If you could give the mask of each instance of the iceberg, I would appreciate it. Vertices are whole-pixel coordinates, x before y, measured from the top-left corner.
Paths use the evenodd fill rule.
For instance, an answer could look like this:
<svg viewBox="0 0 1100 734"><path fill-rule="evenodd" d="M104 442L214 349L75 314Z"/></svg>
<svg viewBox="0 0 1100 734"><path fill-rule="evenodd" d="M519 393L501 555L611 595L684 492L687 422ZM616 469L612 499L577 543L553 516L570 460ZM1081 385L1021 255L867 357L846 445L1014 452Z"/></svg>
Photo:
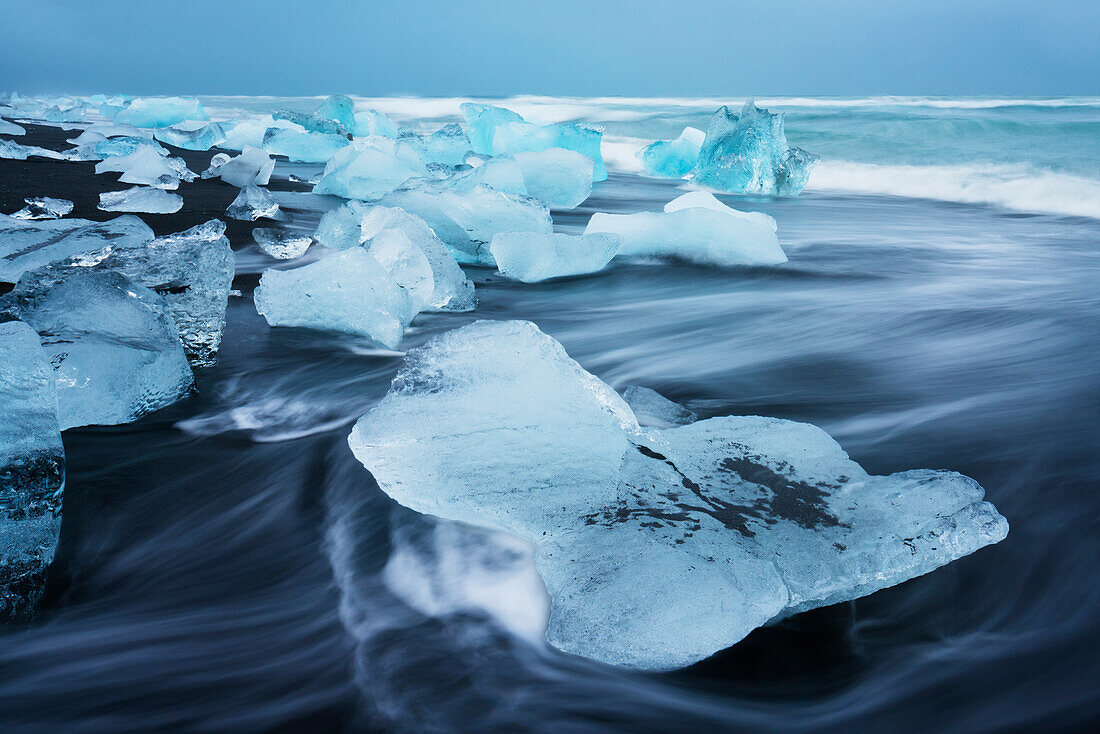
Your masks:
<svg viewBox="0 0 1100 734"><path fill-rule="evenodd" d="M97 208L103 211L163 214L170 214L178 212L183 206L183 198L177 194L158 188L143 186L120 191L103 192L99 196L99 203Z"/></svg>
<svg viewBox="0 0 1100 734"><path fill-rule="evenodd" d="M379 136L396 138L398 134L398 127L385 114L375 110L367 110L356 112L354 116L353 133L355 137Z"/></svg>
<svg viewBox="0 0 1100 734"><path fill-rule="evenodd" d="M114 248L143 247L154 240L154 232L139 218L131 215L123 216L104 222L94 222L82 219L31 221L0 215L0 281L15 282L22 273L61 259L110 246Z"/></svg>
<svg viewBox="0 0 1100 734"><path fill-rule="evenodd" d="M161 149L140 143L130 154L114 157L109 157L96 164L94 173L120 172L118 182L148 186L170 190L177 189L181 180L190 181L195 179L195 174L190 171L182 159L164 155Z"/></svg>
<svg viewBox="0 0 1100 734"><path fill-rule="evenodd" d="M469 311L475 308L474 287L445 245L423 219L399 208L371 205L361 202L351 201L343 206L323 215L314 238L321 244L334 250L363 246L373 250L373 241L383 233L393 230L402 232L423 254L431 268L433 291L420 311Z"/></svg>
<svg viewBox="0 0 1100 734"><path fill-rule="evenodd" d="M148 413L171 404L188 393L194 380L178 335L167 314L164 300L155 292L137 284L118 272L49 266L24 273L12 291L0 299L0 318L24 321L36 330L55 373L60 429L93 424L112 425L134 421Z"/></svg>
<svg viewBox="0 0 1100 734"><path fill-rule="evenodd" d="M624 215L597 213L592 216L584 234L611 233L620 235L624 241L619 256L632 258L671 257L720 266L757 265L774 265L786 262L787 258L779 244L773 219L764 214L740 212L724 205L707 192L692 192L667 203L664 212L646 212Z"/></svg>
<svg viewBox="0 0 1100 734"><path fill-rule="evenodd" d="M396 348L415 313L412 302L406 290L396 283L374 257L362 248L352 248L294 270L265 270L254 295L257 312L263 316L271 326L293 326L336 331L364 336L386 347Z"/></svg>
<svg viewBox="0 0 1100 734"><path fill-rule="evenodd" d="M588 198L592 190L593 172L593 160L587 156L564 148L550 148L542 151L517 153L512 156L521 169L526 192L530 196L543 202L552 209L564 210L575 208Z"/></svg>
<svg viewBox="0 0 1100 734"><path fill-rule="evenodd" d="M602 270L615 256L622 245L622 238L613 234L588 234L577 236L555 233L537 233L514 232L497 234L493 238L489 249L502 275L530 284L551 278L571 276L592 273Z"/></svg>
<svg viewBox="0 0 1100 734"><path fill-rule="evenodd" d="M252 231L253 239L262 251L271 257L282 260L294 259L302 256L313 242L312 237L297 232L271 228L254 228Z"/></svg>
<svg viewBox="0 0 1100 734"><path fill-rule="evenodd" d="M313 189L314 193L333 195L348 199L375 200L394 190L411 178L428 176L428 171L415 148L407 142L383 137L375 137L357 141L337 151L326 165L323 176Z"/></svg>
<svg viewBox="0 0 1100 734"><path fill-rule="evenodd" d="M692 127L686 127L677 139L666 141L656 141L638 152L636 156L641 162L646 171L655 176L671 178L682 178L695 169L698 160L700 149L706 136L704 132Z"/></svg>
<svg viewBox="0 0 1100 734"><path fill-rule="evenodd" d="M144 128L159 128L168 127L189 120L207 120L208 116L199 101L191 98L171 97L159 97L157 98L136 98L114 116L114 123Z"/></svg>
<svg viewBox="0 0 1100 734"><path fill-rule="evenodd" d="M477 185L467 190L459 190L443 184L424 184L420 186L399 189L382 197L378 203L384 206L399 208L420 216L447 246L460 263L471 264L496 265L488 248L494 235L504 232L552 233L552 223L548 207L533 198L504 193L483 185Z"/></svg>
<svg viewBox="0 0 1100 734"><path fill-rule="evenodd" d="M290 216L281 211L277 203L267 190L252 183L244 187L226 210L226 215L233 219L244 221L255 221L262 218L278 221L289 221Z"/></svg>
<svg viewBox="0 0 1100 734"><path fill-rule="evenodd" d="M193 129L186 129L175 127L165 127L157 129L154 133L154 138L160 142L180 148L197 151L205 151L225 141L226 135L224 127L221 123L213 122Z"/></svg>
<svg viewBox="0 0 1100 734"><path fill-rule="evenodd" d="M0 138L0 159L21 160L25 160L29 157L34 156L58 160L62 158L62 154L43 148L36 146L25 146L10 140Z"/></svg>
<svg viewBox="0 0 1100 734"><path fill-rule="evenodd" d="M59 537L65 464L57 410L58 405L53 370L36 332L24 322L12 321L0 324L0 402L3 406L3 419L0 423L0 623L24 620L34 615L45 585L46 570L53 558Z"/></svg>
<svg viewBox="0 0 1100 734"><path fill-rule="evenodd" d="M745 103L740 115L734 115L725 105L716 111L710 121L705 139L700 149L694 181L720 190L736 193L793 196L799 194L805 185L818 157L803 150L789 147L784 130L783 116L757 108L751 99Z"/></svg>
<svg viewBox="0 0 1100 734"><path fill-rule="evenodd" d="M634 385L629 385L622 392L623 399L630 407L641 426L660 428L667 428L694 423L697 419L696 414L685 407L670 400L651 388Z"/></svg>
<svg viewBox="0 0 1100 734"><path fill-rule="evenodd" d="M1007 536L1007 524L974 481L954 472L921 470L871 477L824 432L808 424L758 416L713 418L670 429L641 429L630 407L611 388L570 359L561 346L529 322L478 322L439 336L409 352L387 395L356 423L347 442L387 495L410 509L445 519L509 532L535 544L537 567L553 603L545 639L560 650L612 664L650 670L674 669L691 664L733 644L760 625L797 612L863 596L923 574Z"/></svg>
<svg viewBox="0 0 1100 734"><path fill-rule="evenodd" d="M220 176L224 182L240 188L244 188L250 185L265 186L269 183L271 174L274 170L275 162L265 150L246 146L239 156L230 158L224 154L217 154L211 158L211 167L203 176Z"/></svg>
<svg viewBox="0 0 1100 734"><path fill-rule="evenodd" d="M264 134L263 147L269 154L286 156L292 162L322 163L327 161L340 149L349 145L350 141L346 137L339 135L306 131L303 132L278 128L271 128Z"/></svg>
<svg viewBox="0 0 1100 734"><path fill-rule="evenodd" d="M24 198L25 206L10 216L17 219L28 220L37 220L58 219L72 212L74 206L73 202L68 200L48 197Z"/></svg>

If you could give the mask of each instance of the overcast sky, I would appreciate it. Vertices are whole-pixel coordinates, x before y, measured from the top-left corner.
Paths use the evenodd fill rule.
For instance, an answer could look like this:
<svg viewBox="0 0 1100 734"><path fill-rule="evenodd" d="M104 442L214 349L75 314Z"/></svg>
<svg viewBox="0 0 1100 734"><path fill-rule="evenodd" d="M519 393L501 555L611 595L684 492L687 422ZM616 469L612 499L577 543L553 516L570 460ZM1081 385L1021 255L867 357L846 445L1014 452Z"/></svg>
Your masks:
<svg viewBox="0 0 1100 734"><path fill-rule="evenodd" d="M633 1L567 0L479 0L379 2L363 0L0 0L0 91L161 94L329 94L457 96L531 94L576 95L637 95L1100 94L1100 0L881 0Z"/></svg>

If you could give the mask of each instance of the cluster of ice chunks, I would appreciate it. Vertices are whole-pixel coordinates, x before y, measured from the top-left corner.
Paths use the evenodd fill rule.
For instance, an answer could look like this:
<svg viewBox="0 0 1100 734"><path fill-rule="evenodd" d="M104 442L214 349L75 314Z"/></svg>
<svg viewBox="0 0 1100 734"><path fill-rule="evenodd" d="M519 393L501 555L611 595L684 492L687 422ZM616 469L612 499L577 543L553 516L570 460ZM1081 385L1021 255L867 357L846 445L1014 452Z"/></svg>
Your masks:
<svg viewBox="0 0 1100 734"><path fill-rule="evenodd" d="M786 262L787 258L779 244L774 219L764 214L734 210L720 202L708 192L696 191L684 195L668 203L662 212L645 212L624 215L597 213L592 216L585 230L585 234L606 233L618 234L624 240L619 256L629 258L670 257L719 266L774 265Z"/></svg>
<svg viewBox="0 0 1100 734"><path fill-rule="evenodd" d="M623 241L617 234L588 234L577 236L555 233L510 232L495 235L490 245L490 251L501 274L513 279L529 283L537 282L552 278L580 275L601 271L618 253Z"/></svg>
<svg viewBox="0 0 1100 734"><path fill-rule="evenodd" d="M253 238L260 249L266 254L276 259L285 260L295 259L303 255L314 240L310 236L297 232L272 228L254 228L252 232Z"/></svg>
<svg viewBox="0 0 1100 734"><path fill-rule="evenodd" d="M233 219L244 221L255 221L259 219L267 219L275 221L287 221L291 218L280 209L278 204L267 190L259 186L250 183L240 190L238 195L226 210L226 215Z"/></svg>
<svg viewBox="0 0 1100 734"><path fill-rule="evenodd" d="M246 146L240 155L232 157L223 153L216 154L211 159L210 167L201 174L203 178L219 177L226 183L242 188L252 185L267 186L276 163L265 150L258 148Z"/></svg>
<svg viewBox="0 0 1100 734"><path fill-rule="evenodd" d="M24 322L12 321L0 324L0 402L3 406L3 419L0 423L0 623L25 619L33 615L44 588L46 570L52 560L59 536L64 482L64 452L60 432L54 371L35 331Z"/></svg>
<svg viewBox="0 0 1100 734"><path fill-rule="evenodd" d="M384 206L400 208L423 219L448 248L460 263L495 266L489 247L494 235L505 232L551 233L553 229L549 210L545 204L530 197L505 193L481 184L468 189L459 189L443 183L424 183L419 186L399 189L383 196L378 203Z"/></svg>
<svg viewBox="0 0 1100 734"><path fill-rule="evenodd" d="M630 407L641 426L660 428L668 428L693 423L698 419L695 413L683 406L670 400L651 388L629 384L622 392L623 399Z"/></svg>
<svg viewBox="0 0 1100 734"><path fill-rule="evenodd" d="M406 289L400 286L374 256L362 248L351 248L305 266L291 270L265 270L253 295L257 311L273 326L294 326L336 331L364 336L386 347L395 348L416 312L413 301Z"/></svg>
<svg viewBox="0 0 1100 734"><path fill-rule="evenodd" d="M197 151L205 151L226 141L226 134L223 124L216 122L211 122L204 125L190 129L178 127L165 127L157 129L154 133L154 138L159 141L180 148Z"/></svg>
<svg viewBox="0 0 1100 734"><path fill-rule="evenodd" d="M489 155L512 154L529 151L540 151L552 148L563 148L575 151L593 159L593 182L606 180L607 174L601 154L602 128L584 123L539 124L528 122L515 112L496 106L471 103L463 103L461 109L467 124L467 132L475 152Z"/></svg>
<svg viewBox="0 0 1100 734"><path fill-rule="evenodd" d="M308 131L299 131L282 128L269 128L264 135L262 145L264 150L271 154L286 156L291 162L325 163L340 149L350 144L349 138L341 135Z"/></svg>
<svg viewBox="0 0 1100 734"><path fill-rule="evenodd" d="M0 318L26 321L39 335L56 375L59 425L63 429L81 425L127 423L174 402L189 392L194 380L176 329L169 316L166 304L158 294L115 271L50 265L23 274L11 292L0 298Z"/></svg>
<svg viewBox="0 0 1100 734"><path fill-rule="evenodd" d="M374 137L357 141L337 151L327 163L322 177L313 189L314 193L333 195L348 199L375 200L396 189L410 179L428 176L428 171L416 148L408 142L384 137Z"/></svg>
<svg viewBox="0 0 1100 734"><path fill-rule="evenodd" d="M701 147L693 180L720 190L736 193L795 196L803 189L818 158L802 149L789 147L785 134L782 115L758 109L750 99L736 116L725 106L718 109L711 118L706 135Z"/></svg>
<svg viewBox="0 0 1100 734"><path fill-rule="evenodd" d="M178 188L180 181L191 181L195 179L195 174L189 170L183 159L166 155L163 149L140 143L131 153L103 159L95 167L95 173L120 172L119 182L153 187L171 190Z"/></svg>
<svg viewBox="0 0 1100 734"><path fill-rule="evenodd" d="M323 215L314 238L325 247L341 250L357 247L364 247L377 257L393 259L385 251L394 252L396 248L411 253L411 246L416 248L431 270L432 284L431 294L418 309L430 311L470 311L475 307L474 286L467 278L443 242L422 218L399 208L367 204L363 202L352 201ZM384 237L382 243L375 242L381 235L393 231L400 232L408 242L402 241L391 234ZM413 252L407 259L414 263L419 263L420 258Z"/></svg>
<svg viewBox="0 0 1100 734"><path fill-rule="evenodd" d="M123 216L104 222L94 222L82 219L64 219L37 221L28 221L0 214L0 281L14 282L26 271L38 268L51 262L108 246L115 248L128 248L141 247L153 241L154 233L139 217Z"/></svg>
<svg viewBox="0 0 1100 734"><path fill-rule="evenodd" d="M672 178L682 178L694 170L698 160L700 149L706 136L704 132L692 127L686 127L677 139L666 141L656 141L637 153L637 157L647 172L657 176Z"/></svg>
<svg viewBox="0 0 1100 734"><path fill-rule="evenodd" d="M72 212L75 204L70 200L47 197L24 198L25 206L11 215L13 218L25 220L44 220L61 218Z"/></svg>
<svg viewBox="0 0 1100 734"><path fill-rule="evenodd" d="M177 213L183 206L183 198L177 194L162 189L149 186L141 186L119 191L102 192L99 196L98 209L110 212L120 212L166 214Z"/></svg>
<svg viewBox="0 0 1100 734"><path fill-rule="evenodd" d="M157 98L136 98L112 117L116 123L145 128L160 128L169 127L190 120L198 121L207 120L208 116L199 101L191 98L171 97L161 97Z"/></svg>
<svg viewBox="0 0 1100 734"><path fill-rule="evenodd" d="M643 669L670 669L688 665L731 645L762 624L796 612L859 597L916 577L1005 537L1008 526L973 480L952 472L920 470L871 477L822 430L806 424L756 416L713 418L670 429L643 429L625 400L567 356L562 346L527 322L479 322L441 335L408 354L386 397L357 422L348 440L353 452L391 498L418 512L513 533L535 544L537 566L553 602L545 637L555 648L605 662Z"/></svg>

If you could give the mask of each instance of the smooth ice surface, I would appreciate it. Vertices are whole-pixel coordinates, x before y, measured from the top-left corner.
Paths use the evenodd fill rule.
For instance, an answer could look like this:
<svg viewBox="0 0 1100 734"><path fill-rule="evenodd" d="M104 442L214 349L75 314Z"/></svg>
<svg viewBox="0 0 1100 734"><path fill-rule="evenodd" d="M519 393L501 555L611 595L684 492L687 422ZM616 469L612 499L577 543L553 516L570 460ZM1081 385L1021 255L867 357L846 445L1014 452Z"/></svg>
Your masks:
<svg viewBox="0 0 1100 734"><path fill-rule="evenodd" d="M255 221L262 218L278 221L286 221L290 219L289 215L281 211L277 203L267 190L253 184L249 184L240 190L238 195L226 210L226 215L233 219L244 221Z"/></svg>
<svg viewBox="0 0 1100 734"><path fill-rule="evenodd" d="M573 209L587 199L592 190L593 172L593 160L586 155L561 148L550 148L544 151L516 153L513 157L521 169L525 187L528 195L543 202L552 209Z"/></svg>
<svg viewBox="0 0 1100 734"><path fill-rule="evenodd" d="M171 126L187 120L207 120L208 116L199 101L191 98L171 97L161 97L159 98L137 98L115 115L114 120L117 124L123 124L146 128L159 128Z"/></svg>
<svg viewBox="0 0 1100 734"><path fill-rule="evenodd" d="M389 137L396 137L398 133L398 126L387 116L379 111L367 109L356 112L354 116L353 133L356 137L380 136Z"/></svg>
<svg viewBox="0 0 1100 734"><path fill-rule="evenodd" d="M291 130L279 128L271 128L264 134L262 146L270 154L286 156L292 162L324 163L328 161L338 150L349 145L350 141L345 136L334 134Z"/></svg>
<svg viewBox="0 0 1100 734"><path fill-rule="evenodd" d="M24 135L26 132L25 128L12 122L0 118L0 134L9 135Z"/></svg>
<svg viewBox="0 0 1100 734"><path fill-rule="evenodd" d="M614 233L624 238L620 256L636 258L653 257L676 257L700 263L723 266L780 264L788 261L776 237L774 220L765 214L740 212L724 205L707 192L692 192L669 203L664 212L644 212L626 215L597 213L592 216L585 230L585 234Z"/></svg>
<svg viewBox="0 0 1100 734"><path fill-rule="evenodd" d="M634 413L640 425L648 427L665 428L689 424L696 421L697 417L695 413L683 406L670 400L651 388L629 384L622 392L622 396Z"/></svg>
<svg viewBox="0 0 1100 734"><path fill-rule="evenodd" d="M411 178L427 176L428 172L416 148L407 142L382 137L374 137L356 141L336 152L326 166L323 176L314 188L314 193L329 194L349 199L374 200L394 190Z"/></svg>
<svg viewBox="0 0 1100 734"><path fill-rule="evenodd" d="M681 178L694 170L698 160L699 152L706 135L703 131L687 126L676 140L656 141L637 153L638 158L647 172L657 176L672 178Z"/></svg>
<svg viewBox="0 0 1100 734"><path fill-rule="evenodd" d="M427 136L413 136L409 140L420 153L425 163L437 163L445 166L454 167L464 163L467 155L472 149L470 141L465 131L457 124L451 123L444 126Z"/></svg>
<svg viewBox="0 0 1100 734"><path fill-rule="evenodd" d="M623 242L619 236L611 234L596 234L575 236L558 233L537 233L513 232L494 235L490 247L490 251L501 273L510 278L524 282L532 283L552 278L592 273L603 269L618 252Z"/></svg>
<svg viewBox="0 0 1100 734"><path fill-rule="evenodd" d="M694 181L728 192L739 193L794 196L801 192L818 158L801 149L789 147L785 134L782 115L756 108L750 99L745 104L739 115L734 115L725 105L716 111L710 121L705 139L700 149Z"/></svg>
<svg viewBox="0 0 1100 734"><path fill-rule="evenodd" d="M56 263L55 268L90 269L119 272L138 284L148 287L161 295L168 313L177 330L187 356L194 366L209 366L215 362L223 333L228 295L234 274L234 256L222 222L215 219L187 230L157 238L142 247L120 247L108 246Z"/></svg>
<svg viewBox="0 0 1100 734"><path fill-rule="evenodd" d="M13 321L0 324L0 403L3 407L3 418L0 422L0 624L32 616L44 588L46 569L52 560L59 536L64 478L64 454L57 414L57 398L53 369L35 331L25 323Z"/></svg>
<svg viewBox="0 0 1100 734"><path fill-rule="evenodd" d="M180 195L162 189L146 186L119 191L104 192L99 195L98 209L110 212L122 212L164 214L171 214L177 212L182 208L184 201Z"/></svg>
<svg viewBox="0 0 1100 734"><path fill-rule="evenodd" d="M307 235L297 232L272 228L254 228L252 231L253 239L264 253L274 258L284 260L294 259L303 255L312 243L313 239Z"/></svg>
<svg viewBox="0 0 1100 734"><path fill-rule="evenodd" d="M273 128L303 131L303 127L287 120L276 120L272 115L260 118L253 118L235 123L226 123L226 139L218 146L230 150L241 151L248 147L257 148L262 148L266 131Z"/></svg>
<svg viewBox="0 0 1100 734"><path fill-rule="evenodd" d="M408 354L386 397L357 422L348 440L352 450L389 496L415 511L513 533L537 545L536 563L553 602L546 639L562 650L609 663L645 669L669 669L691 664L737 642L757 626L791 613L862 596L922 574L1005 537L1007 525L974 481L956 473L920 470L885 476L867 475L828 435L814 426L760 416L716 418L666 430L640 428L629 406L608 386L571 360L559 344L528 322L479 322L441 335Z"/></svg>
<svg viewBox="0 0 1100 734"><path fill-rule="evenodd" d="M460 263L495 265L488 247L494 235L504 232L524 232L547 233L553 231L549 210L543 203L529 197L503 193L482 184L463 190L439 184L425 184L420 186L399 189L383 197L379 202L383 206L401 208L422 218L448 247Z"/></svg>
<svg viewBox="0 0 1100 734"><path fill-rule="evenodd" d="M15 318L26 322L37 331L54 370L57 388L59 421L61 429L92 424L110 425L131 422L152 411L167 406L187 394L194 380L176 330L168 315L164 300L155 292L137 284L116 271L48 266L24 274L11 292L0 298L0 318Z"/></svg>
<svg viewBox="0 0 1100 734"><path fill-rule="evenodd" d="M432 294L422 310L437 311L470 311L475 307L474 285L467 278L446 246L422 218L399 208L371 205L361 202L352 201L323 215L315 235L320 244L333 249L345 249L361 246L370 247L373 240L386 230L398 230L404 233L423 253L431 267L434 286Z"/></svg>
<svg viewBox="0 0 1100 734"><path fill-rule="evenodd" d="M30 220L37 220L58 219L70 213L74 207L73 202L69 200L49 197L24 198L25 206L10 216L17 219Z"/></svg>
<svg viewBox="0 0 1100 734"><path fill-rule="evenodd" d="M368 252L377 260L396 283L406 290L411 301L413 310L418 312L426 308L433 300L435 285L432 267L424 253L402 229L384 229L376 234L365 246Z"/></svg>
<svg viewBox="0 0 1100 734"><path fill-rule="evenodd" d="M164 155L163 149L140 143L132 153L115 157L108 157L95 165L95 173L120 172L119 182L155 187L170 190L177 189L181 179L189 181L195 178L182 159Z"/></svg>
<svg viewBox="0 0 1100 734"><path fill-rule="evenodd" d="M224 182L242 188L252 184L259 186L266 186L274 169L275 162L265 150L253 147L245 147L240 155L226 159L222 153L212 157L210 175L220 176ZM215 166L215 158L220 163Z"/></svg>
<svg viewBox="0 0 1100 734"><path fill-rule="evenodd" d="M395 348L415 313L410 296L389 274L372 255L362 248L352 248L297 269L289 270L265 270L254 295L256 309L273 326L293 326L344 332L365 336L386 347Z"/></svg>
<svg viewBox="0 0 1100 734"><path fill-rule="evenodd" d="M319 118L336 121L348 132L352 131L354 124L354 102L350 97L340 94L335 94L329 96L316 110L314 114Z"/></svg>
<svg viewBox="0 0 1100 734"><path fill-rule="evenodd" d="M29 156L34 156L55 159L61 159L61 154L47 149L35 146L25 146L10 140L4 139L0 139L0 159L26 160Z"/></svg>
<svg viewBox="0 0 1100 734"><path fill-rule="evenodd" d="M460 105L461 111L466 121L468 134L473 150L478 153L488 155L494 155L493 141L497 127L510 122L524 122L524 118L517 113L502 107L467 102Z"/></svg>
<svg viewBox="0 0 1100 734"><path fill-rule="evenodd" d="M153 134L156 140L173 146L189 150L204 151L222 143L226 138L226 134L223 124L216 122L212 122L196 128L189 129L182 127L166 127L157 129Z"/></svg>
<svg viewBox="0 0 1100 734"><path fill-rule="evenodd" d="M94 222L82 219L67 219L36 221L28 221L0 214L0 281L15 282L23 272L78 254L107 247L122 248L143 246L154 240L154 233L140 218L130 215L123 216L104 222Z"/></svg>

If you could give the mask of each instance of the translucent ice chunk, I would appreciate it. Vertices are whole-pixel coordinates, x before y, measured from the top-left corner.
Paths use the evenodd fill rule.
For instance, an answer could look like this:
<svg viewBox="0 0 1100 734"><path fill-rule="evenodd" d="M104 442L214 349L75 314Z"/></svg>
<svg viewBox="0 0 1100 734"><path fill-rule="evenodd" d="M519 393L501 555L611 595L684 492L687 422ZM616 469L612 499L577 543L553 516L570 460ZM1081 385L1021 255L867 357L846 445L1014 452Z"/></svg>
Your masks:
<svg viewBox="0 0 1100 734"><path fill-rule="evenodd" d="M245 221L255 221L262 218L278 221L288 221L290 216L281 211L277 203L267 190L253 184L249 184L244 187L226 210L226 214L229 218Z"/></svg>
<svg viewBox="0 0 1100 734"><path fill-rule="evenodd" d="M471 143L464 130L457 124L451 123L442 127L426 137L422 137L414 135L409 139L419 151L423 160L428 163L438 163L446 166L453 167L463 164L467 155L471 149Z"/></svg>
<svg viewBox="0 0 1100 734"><path fill-rule="evenodd" d="M407 291L396 283L375 258L362 248L352 248L294 270L265 270L254 295L256 309L273 326L295 326L337 331L365 336L386 347L395 348L415 313Z"/></svg>
<svg viewBox="0 0 1100 734"><path fill-rule="evenodd" d="M24 322L12 321L0 324L0 403L3 407L3 419L0 423L0 624L25 619L33 615L44 588L46 570L52 560L59 536L64 480L64 454L57 414L57 398L53 370L36 332Z"/></svg>
<svg viewBox="0 0 1100 734"><path fill-rule="evenodd" d="M725 191L755 194L797 195L803 188L818 157L797 148L790 148L785 135L782 115L758 109L750 99L745 104L739 115L734 115L725 105L716 111L710 121L705 139L700 149L694 181Z"/></svg>
<svg viewBox="0 0 1100 734"><path fill-rule="evenodd" d="M622 392L623 398L632 409L640 425L658 428L667 428L692 423L697 420L696 414L685 407L668 399L653 389L635 385L629 385Z"/></svg>
<svg viewBox="0 0 1100 734"><path fill-rule="evenodd" d="M587 199L592 190L593 172L593 161L588 156L561 148L550 148L543 151L516 153L513 157L522 171L524 184L528 195L545 203L552 209L573 209Z"/></svg>
<svg viewBox="0 0 1100 734"><path fill-rule="evenodd" d="M95 169L96 174L108 172L120 172L119 182L149 186L171 190L178 188L180 180L193 180L195 176L187 167L182 159L166 156L157 148L143 144L127 155L107 158L96 164Z"/></svg>
<svg viewBox="0 0 1100 734"><path fill-rule="evenodd" d="M67 219L36 221L27 221L0 214L0 281L15 282L23 272L78 254L110 246L116 248L141 247L153 241L154 232L138 217L127 215L104 222L93 222L82 219Z"/></svg>
<svg viewBox="0 0 1100 734"><path fill-rule="evenodd" d="M116 424L129 422L178 400L190 390L193 378L176 330L167 314L164 302L155 292L135 283L118 272L48 266L24 274L11 292L0 298L0 316L23 320L37 331L55 372L61 429L90 424Z"/></svg>
<svg viewBox="0 0 1100 734"><path fill-rule="evenodd" d="M695 169L700 149L706 134L702 131L692 127L686 127L677 139L666 141L657 141L636 153L648 173L658 176L672 178L681 178Z"/></svg>
<svg viewBox="0 0 1100 734"><path fill-rule="evenodd" d="M207 120L208 116L199 101L191 98L171 97L161 97L157 98L136 98L113 118L117 124L126 124L144 128L158 128L171 126L187 120Z"/></svg>
<svg viewBox="0 0 1100 734"><path fill-rule="evenodd" d="M310 236L293 231L270 228L256 228L252 230L253 238L262 251L273 258L284 260L293 259L302 256L313 242Z"/></svg>
<svg viewBox="0 0 1100 734"><path fill-rule="evenodd" d="M20 136L21 135L25 135L26 129L21 126L4 119L0 118L0 134Z"/></svg>
<svg viewBox="0 0 1100 734"><path fill-rule="evenodd" d="M341 123L335 120L319 116L313 113L304 113L282 109L274 112L272 116L276 120L284 120L295 124L308 131L345 136L349 133L348 129Z"/></svg>
<svg viewBox="0 0 1100 734"><path fill-rule="evenodd" d="M211 159L212 168L215 158L222 162L212 172L221 177L223 181L237 187L244 188L250 185L267 186L275 166L275 161L269 156L267 152L258 148L245 147L240 155L227 159L218 157L225 154L218 154Z"/></svg>
<svg viewBox="0 0 1100 734"><path fill-rule="evenodd" d="M417 187L399 189L383 197L379 202L382 206L397 207L415 214L424 220L448 247L460 263L495 265L488 247L494 235L503 232L524 232L549 233L553 229L548 207L533 198L502 193L482 184L464 191L437 184L425 184Z"/></svg>
<svg viewBox="0 0 1100 734"><path fill-rule="evenodd" d="M868 476L824 431L810 425L759 416L715 418L665 430L640 428L630 408L615 392L568 357L560 345L527 322L481 321L439 336L408 354L386 397L355 424L348 443L385 493L408 508L447 519L511 532L535 544L537 566L553 602L546 639L560 649L609 663L645 669L669 669L691 664L737 642L754 628L783 615L862 596L920 575L1006 537L1007 525L974 481L956 473L919 470L884 476Z"/></svg>
<svg viewBox="0 0 1100 734"><path fill-rule="evenodd" d="M490 155L495 155L493 144L495 134L497 127L510 122L524 122L524 118L517 113L502 107L472 103L464 103L459 107L466 121L469 138L474 151L481 154Z"/></svg>
<svg viewBox="0 0 1100 734"><path fill-rule="evenodd" d="M204 151L222 143L227 137L222 123L212 122L205 125L191 129L176 127L166 127L155 130L154 137L159 141L177 147L189 150Z"/></svg>
<svg viewBox="0 0 1100 734"><path fill-rule="evenodd" d="M221 143L220 147L230 150L241 151L248 147L257 148L262 148L266 131L273 128L303 131L303 127L286 120L277 120L270 116L241 121L231 125L226 123L226 139Z"/></svg>
<svg viewBox="0 0 1100 734"><path fill-rule="evenodd" d="M171 214L179 211L183 205L183 198L177 194L154 187L142 186L120 191L103 192L99 196L98 209L110 212L128 212L162 214Z"/></svg>
<svg viewBox="0 0 1100 734"><path fill-rule="evenodd" d="M0 138L0 159L25 160L29 157L33 156L54 159L61 159L62 155L54 151L36 146L25 146L10 140Z"/></svg>
<svg viewBox="0 0 1100 734"><path fill-rule="evenodd" d="M329 194L350 199L374 200L394 190L410 178L427 176L428 172L415 148L408 143L383 137L373 137L362 140L358 140L336 152L326 166L323 177L313 189L316 194Z"/></svg>
<svg viewBox="0 0 1100 734"><path fill-rule="evenodd" d="M48 197L24 198L26 206L22 209L12 214L14 218L26 220L35 220L58 219L72 212L74 206L73 202L68 200Z"/></svg>
<svg viewBox="0 0 1100 734"><path fill-rule="evenodd" d="M264 134L263 147L270 154L286 156L290 161L319 163L326 162L341 148L345 147L351 143L346 137L339 135L306 131L302 132L277 128L271 128Z"/></svg>
<svg viewBox="0 0 1100 734"><path fill-rule="evenodd" d="M675 257L700 263L724 266L780 264L787 261L776 235L774 220L766 215L740 212L724 205L705 192L694 192L669 203L664 213L644 212L626 215L594 213L584 233L616 233L624 239L620 257Z"/></svg>
<svg viewBox="0 0 1100 734"><path fill-rule="evenodd" d="M341 124L346 131L350 132L354 126L354 102L350 97L340 94L335 94L329 96L317 109L314 114L319 118L332 120Z"/></svg>
<svg viewBox="0 0 1100 734"><path fill-rule="evenodd" d="M595 234L576 236L557 233L537 233L513 232L497 234L493 237L490 247L490 251L501 273L506 276L524 282L532 283L552 278L592 273L603 269L618 252L623 240L616 234Z"/></svg>
<svg viewBox="0 0 1100 734"><path fill-rule="evenodd" d="M414 311L419 312L425 308L432 302L435 288L434 277L431 265L424 253L402 229L384 229L376 234L366 246L367 251L379 262L395 282L407 291Z"/></svg>
<svg viewBox="0 0 1100 734"><path fill-rule="evenodd" d="M395 138L398 133L398 127L384 113L369 109L356 112L354 118L353 132L356 137L379 136Z"/></svg>

